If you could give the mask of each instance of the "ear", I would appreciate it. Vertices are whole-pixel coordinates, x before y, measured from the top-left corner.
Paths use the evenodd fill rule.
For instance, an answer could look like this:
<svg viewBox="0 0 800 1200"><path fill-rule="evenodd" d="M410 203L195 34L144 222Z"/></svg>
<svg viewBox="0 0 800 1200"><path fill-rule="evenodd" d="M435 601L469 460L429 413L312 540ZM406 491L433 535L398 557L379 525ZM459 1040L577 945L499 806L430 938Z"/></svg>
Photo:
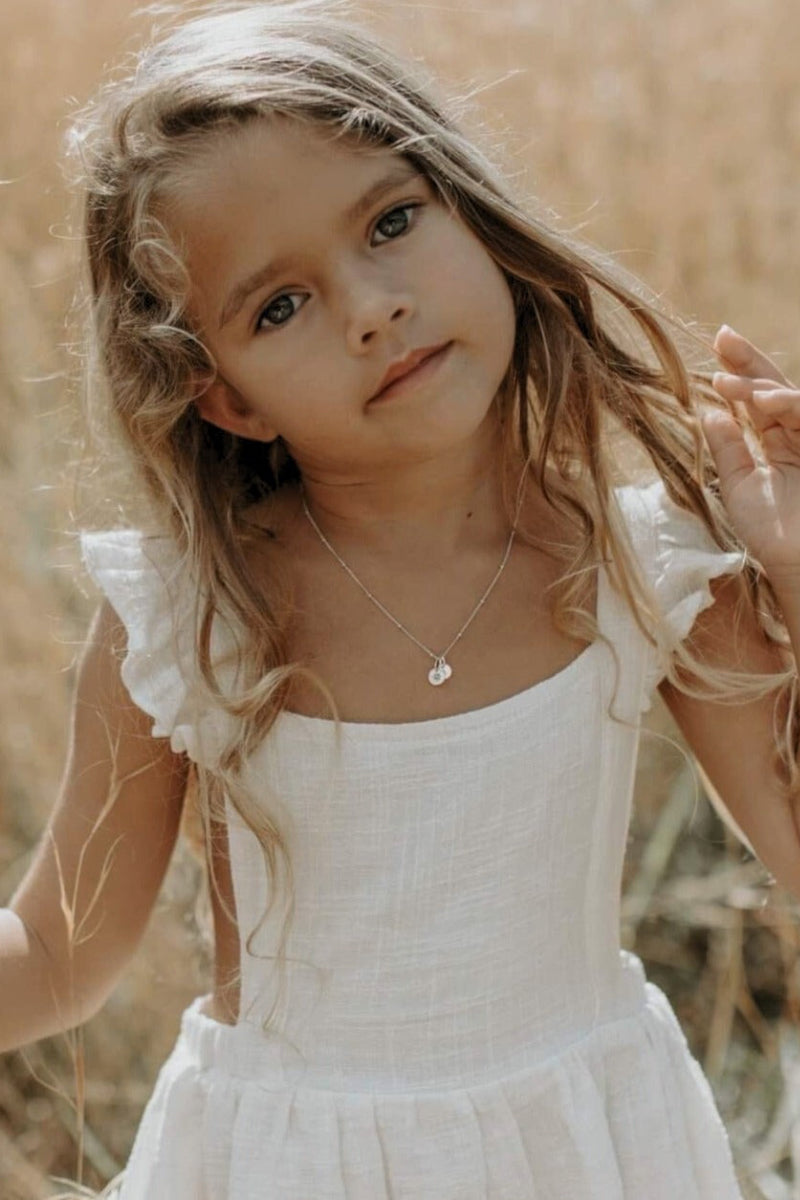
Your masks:
<svg viewBox="0 0 800 1200"><path fill-rule="evenodd" d="M226 431L248 439L271 443L278 435L278 431L271 426L265 416L250 409L237 391L218 375L194 400L201 418Z"/></svg>

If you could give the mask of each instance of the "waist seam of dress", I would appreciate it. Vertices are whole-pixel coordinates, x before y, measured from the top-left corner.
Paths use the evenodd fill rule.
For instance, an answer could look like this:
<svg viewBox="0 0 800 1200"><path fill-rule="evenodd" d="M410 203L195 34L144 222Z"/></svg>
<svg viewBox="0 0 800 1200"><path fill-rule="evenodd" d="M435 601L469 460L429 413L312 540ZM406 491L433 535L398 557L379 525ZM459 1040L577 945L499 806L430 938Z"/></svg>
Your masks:
<svg viewBox="0 0 800 1200"><path fill-rule="evenodd" d="M207 1030L205 1022L216 1024L212 1019L188 1010L183 1028L182 1041L198 1072L212 1074L269 1091L311 1092L343 1097L370 1096L390 1100L477 1090L514 1081L550 1068L561 1059L582 1055L588 1043L598 1036L612 1033L614 1028L647 1020L652 1008L653 991L643 981L641 996L636 1008L616 1015L607 1020L595 1023L577 1038L525 1067L509 1072L502 1069L495 1074L481 1076L444 1086L422 1086L394 1090L326 1086L276 1078L274 1088L264 1083L269 1074L257 1066L252 1075L236 1071L225 1043L235 1037L242 1026L220 1026L221 1034L217 1029ZM247 1040L243 1041L240 1051L248 1052ZM197 1029L196 1021L203 1022Z"/></svg>

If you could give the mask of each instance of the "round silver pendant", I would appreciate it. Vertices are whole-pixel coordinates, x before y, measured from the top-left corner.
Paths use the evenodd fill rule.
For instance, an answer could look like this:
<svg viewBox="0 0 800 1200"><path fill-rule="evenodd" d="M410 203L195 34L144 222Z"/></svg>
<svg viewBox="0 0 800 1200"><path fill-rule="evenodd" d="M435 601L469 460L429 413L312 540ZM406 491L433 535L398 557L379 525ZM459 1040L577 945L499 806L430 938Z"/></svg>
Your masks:
<svg viewBox="0 0 800 1200"><path fill-rule="evenodd" d="M443 660L438 660L434 666L428 673L428 679L431 684L435 686L439 686L452 676L452 668Z"/></svg>

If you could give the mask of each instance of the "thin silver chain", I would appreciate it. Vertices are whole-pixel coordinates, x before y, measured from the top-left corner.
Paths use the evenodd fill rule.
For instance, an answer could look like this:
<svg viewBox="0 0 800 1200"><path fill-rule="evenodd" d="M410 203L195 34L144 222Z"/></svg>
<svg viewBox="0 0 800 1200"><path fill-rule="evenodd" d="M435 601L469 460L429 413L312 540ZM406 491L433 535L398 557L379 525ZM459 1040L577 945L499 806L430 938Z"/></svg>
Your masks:
<svg viewBox="0 0 800 1200"><path fill-rule="evenodd" d="M502 560L493 578L477 604L455 637L441 653L437 654L415 637L369 590L341 557L328 540L309 511L303 486L301 481L300 489L303 508L306 516L322 542L359 587L376 606L408 637L435 661L436 666L429 676L430 682L444 682L451 672L445 661L447 655L469 626L495 586L508 560L516 530L516 522L518 518L522 496L518 497L515 519ZM446 669L447 673L443 678L434 680L433 674L442 668Z"/></svg>

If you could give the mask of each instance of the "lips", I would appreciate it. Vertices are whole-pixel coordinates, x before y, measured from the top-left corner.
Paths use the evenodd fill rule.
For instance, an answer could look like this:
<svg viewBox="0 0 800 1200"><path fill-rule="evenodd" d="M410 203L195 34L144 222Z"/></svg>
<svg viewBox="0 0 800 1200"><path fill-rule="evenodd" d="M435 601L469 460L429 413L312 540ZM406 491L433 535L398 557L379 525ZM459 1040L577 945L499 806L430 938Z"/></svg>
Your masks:
<svg viewBox="0 0 800 1200"><path fill-rule="evenodd" d="M371 399L376 399L394 382L407 374L426 360L443 349L449 343L441 343L436 345L420 348L412 352L403 359L391 365L380 384L378 390Z"/></svg>

